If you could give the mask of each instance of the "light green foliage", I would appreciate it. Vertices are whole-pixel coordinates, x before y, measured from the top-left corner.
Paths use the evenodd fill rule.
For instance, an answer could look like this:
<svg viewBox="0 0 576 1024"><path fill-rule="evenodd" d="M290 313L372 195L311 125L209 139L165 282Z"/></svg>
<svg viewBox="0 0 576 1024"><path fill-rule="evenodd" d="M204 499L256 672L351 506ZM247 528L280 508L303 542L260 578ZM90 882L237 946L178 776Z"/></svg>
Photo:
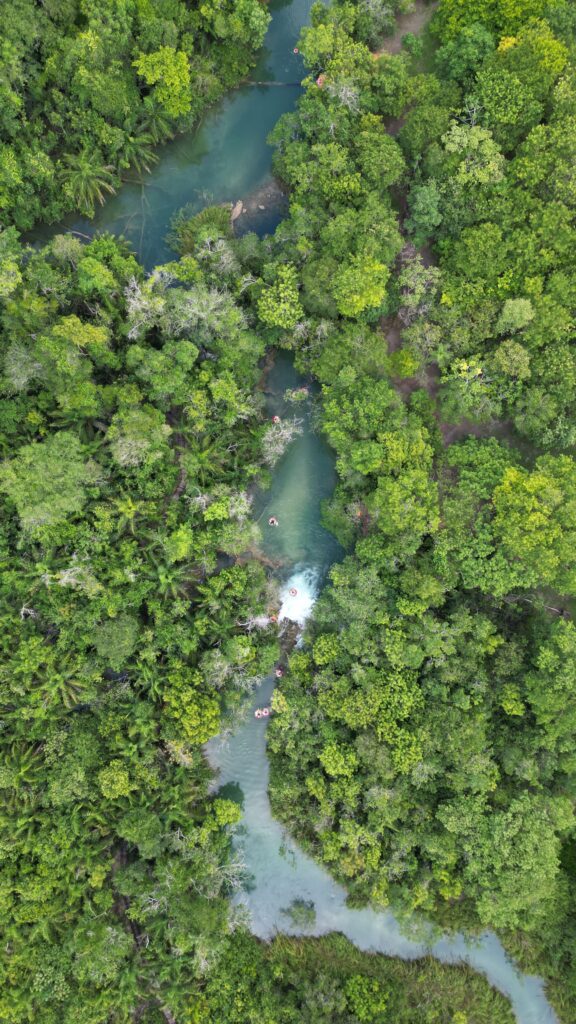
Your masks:
<svg viewBox="0 0 576 1024"><path fill-rule="evenodd" d="M520 585L550 584L563 593L576 594L575 516L576 512L576 467L572 459L565 456L556 458L549 456L537 460L534 470L530 472L513 467L506 470L502 482L494 492L493 500L495 509L494 530L511 565L513 576Z"/></svg>
<svg viewBox="0 0 576 1024"><path fill-rule="evenodd" d="M63 522L68 516L78 514L86 502L86 489L97 480L99 474L95 465L86 460L81 444L72 433L62 432L51 437L40 443L34 443L22 447L15 458L5 463L0 469L0 486L16 507L22 527L30 535L40 535L51 527Z"/></svg>
<svg viewBox="0 0 576 1024"><path fill-rule="evenodd" d="M269 287L264 289L258 301L258 314L261 320L266 326L288 330L294 328L303 313L298 296L297 274L295 268L290 265L285 266L281 265L278 269L274 283Z"/></svg>
<svg viewBox="0 0 576 1024"><path fill-rule="evenodd" d="M494 64L481 71L477 78L478 98L483 110L483 121L492 132L496 140L507 150L513 148L527 131L540 120L543 114L542 107L529 85L518 76L506 68Z"/></svg>
<svg viewBox="0 0 576 1024"><path fill-rule="evenodd" d="M130 780L129 774L126 768L120 760L112 760L108 766L100 770L98 774L98 783L103 796L111 800L116 800L124 797L128 797L134 787Z"/></svg>
<svg viewBox="0 0 576 1024"><path fill-rule="evenodd" d="M164 46L152 53L142 54L132 63L139 75L149 85L155 86L153 95L169 116L178 118L187 114L191 107L191 81L188 55L169 46Z"/></svg>
<svg viewBox="0 0 576 1024"><path fill-rule="evenodd" d="M168 560L171 563L182 561L188 558L192 554L194 539L193 532L189 524L183 523L167 537L164 543L164 546Z"/></svg>
<svg viewBox="0 0 576 1024"><path fill-rule="evenodd" d="M333 776L342 776L347 777L353 774L358 762L353 752L335 744L328 744L318 757L328 775Z"/></svg>
<svg viewBox="0 0 576 1024"><path fill-rule="evenodd" d="M132 467L150 463L160 458L166 450L166 442L172 430L165 422L162 413L151 406L145 406L129 407L114 416L108 434L108 438L115 461L122 467Z"/></svg>
<svg viewBox="0 0 576 1024"><path fill-rule="evenodd" d="M173 679L165 691L164 697L168 717L175 721L180 738L189 743L200 744L205 742L217 733L220 721L220 712L218 699L195 690L194 679L179 677Z"/></svg>
<svg viewBox="0 0 576 1024"><path fill-rule="evenodd" d="M505 302L501 313L496 325L497 332L501 334L515 333L526 327L534 317L535 313L530 300L521 298L517 299L509 299Z"/></svg>
<svg viewBox="0 0 576 1024"><path fill-rule="evenodd" d="M215 799L213 807L216 822L220 826L224 826L236 824L241 819L241 808L231 800L225 799Z"/></svg>
<svg viewBox="0 0 576 1024"><path fill-rule="evenodd" d="M511 453L495 442L471 440L450 452L449 463L460 468L459 486L447 488L448 528L438 540L442 559L450 548L466 585L476 587L502 596L516 587L554 586L562 593L574 593L573 539L573 515L575 468L574 461L567 457L544 457L537 459L533 471L517 466Z"/></svg>
<svg viewBox="0 0 576 1024"><path fill-rule="evenodd" d="M441 0L436 20L437 26L442 38L452 38L468 26L475 23L482 24L500 35L512 33L532 18L543 15L548 5L546 0Z"/></svg>
<svg viewBox="0 0 576 1024"><path fill-rule="evenodd" d="M384 300L389 273L387 267L379 261L359 253L352 257L348 263L337 272L334 283L334 293L338 309L342 315L350 317L358 317L366 310L380 308Z"/></svg>
<svg viewBox="0 0 576 1024"><path fill-rule="evenodd" d="M387 1009L389 997L387 991L375 980L371 980L361 975L353 975L348 980L345 988L347 997L351 1010L362 1024L369 1024L380 1019Z"/></svg>
<svg viewBox="0 0 576 1024"><path fill-rule="evenodd" d="M504 161L489 132L482 128L456 124L452 124L450 130L442 139L447 154L454 158L455 172L455 181L459 186L493 184L503 179Z"/></svg>

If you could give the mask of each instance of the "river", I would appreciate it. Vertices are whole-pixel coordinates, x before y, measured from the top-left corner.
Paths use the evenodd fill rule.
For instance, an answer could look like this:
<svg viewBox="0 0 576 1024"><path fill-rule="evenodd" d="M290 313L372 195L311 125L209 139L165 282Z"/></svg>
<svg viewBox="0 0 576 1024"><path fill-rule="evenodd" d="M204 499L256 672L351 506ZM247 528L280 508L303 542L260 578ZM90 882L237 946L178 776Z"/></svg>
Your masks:
<svg viewBox="0 0 576 1024"><path fill-rule="evenodd" d="M35 241L45 241L59 231L72 230L89 237L97 230L120 234L130 241L144 266L149 269L175 257L165 241L173 214L187 204L195 213L208 205L224 202L234 202L254 192L262 193L263 211L259 211L251 226L263 234L274 230L280 218L276 202L269 208L266 198L267 185L271 182L271 150L265 140L281 115L294 107L300 88L297 84L304 75L301 56L294 53L301 27L307 22L311 0L271 0L269 7L272 18L258 63L251 76L252 80L289 84L266 87L245 83L207 111L196 131L179 136L157 150L158 161L141 181L129 181L97 211L94 220L71 214L57 225L38 225L29 237Z"/></svg>
<svg viewBox="0 0 576 1024"><path fill-rule="evenodd" d="M485 975L494 986L509 997L519 1024L552 1024L557 1020L545 996L542 980L518 972L495 935L487 932L473 942L460 935L439 937L437 932L419 914L401 923L392 913L346 907L346 892L321 865L302 852L283 827L273 818L268 796L269 768L266 752L266 721L255 719L253 710L269 703L276 681L269 675L254 694L246 717L233 735L211 740L206 749L209 761L218 774L218 785L227 796L241 793L243 808L242 827L235 841L251 878L249 887L235 900L247 907L252 933L265 940L280 932L295 935L322 935L334 931L342 932L360 949L413 960L429 953L444 962L464 962ZM261 499L256 513L262 524L264 553L274 558L282 558L289 567L279 573L281 590L280 625L285 618L304 626L330 565L343 554L332 536L320 526L320 502L331 494L335 483L334 454L312 429L308 414L304 414L303 433L293 442L273 474L272 486ZM284 390L303 383L296 373L289 354L279 354L267 379L267 403L269 415L285 415L288 411L282 397ZM313 903L316 915L313 927L295 927L285 911L296 899ZM266 526L270 514L278 516L278 529Z"/></svg>
<svg viewBox="0 0 576 1024"><path fill-rule="evenodd" d="M268 796L269 767L266 752L266 722L254 719L253 708L269 703L275 680L269 676L256 691L245 719L232 736L211 741L207 746L208 759L219 774L217 785L241 790L243 802L242 829L237 839L253 882L240 899L247 905L252 933L266 940L276 932L317 935L340 930L359 948L410 959L430 953L444 962L467 962L510 998L518 1024L554 1024L556 1017L545 997L542 980L518 973L494 934L486 933L473 942L459 936L438 938L424 919L416 916L401 925L392 913L347 908L345 891L318 863L303 853L272 816ZM271 153L265 139L282 113L293 108L300 89L297 85L263 86L246 83L212 108L194 133L179 137L158 150L159 161L143 182L128 183L100 209L92 221L71 216L59 224L37 228L32 235L39 242L61 231L74 230L86 235L105 230L127 237L147 269L174 257L165 240L173 213L187 203L197 210L215 202L233 202L257 191L264 196L271 181ZM320 502L332 493L336 479L333 453L311 427L309 409L303 409L303 432L291 445L274 472L271 488L261 497L257 514L262 522L265 552L290 567L280 573L282 604L280 617L305 623L330 565L343 554L333 537L320 526ZM301 27L307 22L311 0L271 1L272 19L259 62L252 75L253 81L295 83L302 75L301 57L293 52ZM283 415L289 411L283 400L284 389L301 383L287 354L278 355L267 379L268 413ZM297 898L314 902L316 917L313 928L295 928L284 910ZM265 208L255 227L262 233L273 230L279 219L278 207ZM266 527L269 514L278 515L279 529Z"/></svg>

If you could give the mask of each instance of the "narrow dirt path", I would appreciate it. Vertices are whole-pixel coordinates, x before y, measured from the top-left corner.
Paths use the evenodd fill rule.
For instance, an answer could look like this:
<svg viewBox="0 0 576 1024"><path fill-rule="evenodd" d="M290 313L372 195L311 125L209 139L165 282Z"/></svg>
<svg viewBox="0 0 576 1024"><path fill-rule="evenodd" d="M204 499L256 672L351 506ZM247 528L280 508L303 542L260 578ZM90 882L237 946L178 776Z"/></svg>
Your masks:
<svg viewBox="0 0 576 1024"><path fill-rule="evenodd" d="M436 404L436 417L444 445L448 446L468 436L480 438L492 436L502 439L514 440L514 428L510 421L491 420L484 423L478 423L464 418L456 423L446 423L441 420L438 404L441 376L440 368L436 362L430 362L418 374L407 378L393 378L392 382L397 392L406 402L417 389L424 388ZM437 1L428 4L423 0L416 0L412 12L398 17L396 30L393 36L385 40L380 49L373 54L375 58L384 53L393 54L401 52L403 36L408 33L418 34L423 31L438 5ZM407 249L412 248L414 257L419 257L425 267L435 266L436 262L431 246L425 245L416 250L404 230L404 221L408 212L405 192L399 197L399 228L404 238ZM389 354L396 352L402 345L402 333L405 327L399 310L396 315L381 319L380 326L386 340ZM402 117L390 121L387 125L388 134L395 136L404 121Z"/></svg>
<svg viewBox="0 0 576 1024"><path fill-rule="evenodd" d="M383 41L379 49L373 53L376 58L384 53L391 54L396 54L402 51L402 37L410 33L416 35L420 34L424 29L438 5L437 1L428 4L423 0L415 0L413 8L410 12L399 16L396 20L396 28L393 35Z"/></svg>

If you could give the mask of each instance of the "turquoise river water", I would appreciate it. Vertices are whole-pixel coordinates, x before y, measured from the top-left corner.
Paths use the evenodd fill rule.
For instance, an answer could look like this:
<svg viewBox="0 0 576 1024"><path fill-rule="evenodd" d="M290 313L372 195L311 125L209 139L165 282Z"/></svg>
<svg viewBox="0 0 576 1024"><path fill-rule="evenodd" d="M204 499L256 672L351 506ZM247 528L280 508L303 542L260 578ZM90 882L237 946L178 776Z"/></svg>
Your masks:
<svg viewBox="0 0 576 1024"><path fill-rule="evenodd" d="M284 912L295 898L313 901L317 920L305 933L317 935L340 930L361 949L411 959L430 953L444 962L467 962L510 998L518 1024L554 1024L556 1017L546 999L542 980L519 973L494 935L488 932L472 942L459 935L440 938L422 918L400 923L392 913L347 908L345 891L319 864L303 853L272 815L268 797L269 768L266 753L266 722L254 719L253 709L268 702L275 684L270 676L259 687L246 717L231 737L214 739L206 747L207 756L218 775L215 785L240 787L243 798L243 826L236 840L254 884L237 899L246 905L252 932L265 940L276 932L299 933ZM158 162L142 183L128 183L99 210L93 222L71 217L59 225L37 229L33 237L39 242L60 231L73 229L87 235L106 230L126 236L148 269L172 257L165 240L173 213L187 203L198 209L215 202L234 202L264 188L271 182L271 153L265 139L280 115L294 106L299 86L262 86L246 83L209 111L196 132L180 137L160 149ZM274 472L271 489L262 497L258 511L263 527L263 548L269 556L281 559L286 567L280 571L282 605L280 619L296 620L303 628L331 563L342 555L335 539L320 526L320 501L331 494L336 481L333 453L313 430L305 410L302 434L294 440ZM252 77L254 81L294 83L302 76L302 61L293 52L301 28L308 19L310 0L271 1L272 19L260 59ZM278 356L266 382L269 413L286 414L283 391L300 381L287 354ZM278 209L267 209L257 225L259 232L273 230L278 219ZM280 528L272 530L265 525L271 512L279 516ZM297 597L289 596L290 587L297 587Z"/></svg>

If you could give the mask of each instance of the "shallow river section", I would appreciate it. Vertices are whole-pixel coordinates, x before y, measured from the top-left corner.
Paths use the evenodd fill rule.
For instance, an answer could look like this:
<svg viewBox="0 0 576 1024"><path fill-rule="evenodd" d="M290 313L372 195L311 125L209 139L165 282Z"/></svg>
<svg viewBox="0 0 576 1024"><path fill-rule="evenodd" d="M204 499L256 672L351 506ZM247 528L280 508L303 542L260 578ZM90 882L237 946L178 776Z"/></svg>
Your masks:
<svg viewBox="0 0 576 1024"><path fill-rule="evenodd" d="M233 735L214 739L206 746L207 758L218 774L218 785L230 794L241 791L243 810L242 826L235 841L251 881L237 901L246 905L252 933L266 940L278 932L303 935L323 935L335 930L344 933L359 949L412 959L430 953L444 962L465 962L484 975L510 999L519 1024L554 1024L556 1018L547 1001L541 979L519 974L494 934L486 933L473 942L459 935L442 937L419 915L400 922L392 913L348 908L345 891L320 864L304 853L273 817L268 797L269 767L266 752L266 720L254 718L254 710L269 703L277 680L269 675L254 694L247 716ZM279 572L281 587L280 629L284 618L297 622L303 630L331 563L343 556L340 548L320 524L321 501L332 493L335 482L334 455L312 427L306 405L302 413L303 432L291 445L274 472L272 486L260 502L257 512L262 526L265 553L284 562ZM284 389L302 385L287 354L279 354L267 379L267 402L269 415L295 413L283 400ZM296 899L314 903L315 925L304 928L295 926L286 911ZM267 526L269 515L278 517L278 528Z"/></svg>

